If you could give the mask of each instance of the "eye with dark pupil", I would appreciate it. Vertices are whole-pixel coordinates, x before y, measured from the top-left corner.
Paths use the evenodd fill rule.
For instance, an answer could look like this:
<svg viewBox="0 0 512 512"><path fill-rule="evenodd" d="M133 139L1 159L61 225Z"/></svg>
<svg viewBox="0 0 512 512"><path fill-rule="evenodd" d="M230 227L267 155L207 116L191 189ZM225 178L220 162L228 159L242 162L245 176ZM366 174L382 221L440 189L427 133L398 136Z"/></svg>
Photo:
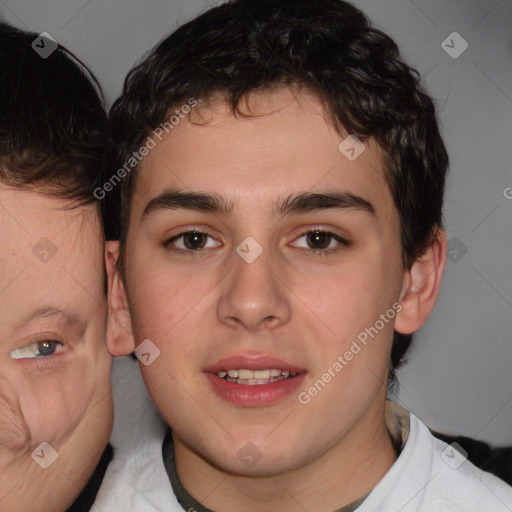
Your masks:
<svg viewBox="0 0 512 512"><path fill-rule="evenodd" d="M204 233L192 231L194 232L189 232L183 235L183 241L188 250L201 250L206 244L207 237ZM307 241L310 246L317 249L324 249L328 247L332 237L327 233L316 231L318 232L312 232L307 234Z"/></svg>
<svg viewBox="0 0 512 512"><path fill-rule="evenodd" d="M56 342L54 341L44 341L38 343L39 356L45 356L50 355L54 353L56 348Z"/></svg>
<svg viewBox="0 0 512 512"><path fill-rule="evenodd" d="M330 235L326 233L318 232L312 232L307 235L307 241L310 246L314 246L314 248L321 249L328 248L330 241Z"/></svg>
<svg viewBox="0 0 512 512"><path fill-rule="evenodd" d="M196 250L201 249L205 246L206 242L206 236L204 233L196 232L190 232L185 234L183 238L184 243L187 248L191 250Z"/></svg>

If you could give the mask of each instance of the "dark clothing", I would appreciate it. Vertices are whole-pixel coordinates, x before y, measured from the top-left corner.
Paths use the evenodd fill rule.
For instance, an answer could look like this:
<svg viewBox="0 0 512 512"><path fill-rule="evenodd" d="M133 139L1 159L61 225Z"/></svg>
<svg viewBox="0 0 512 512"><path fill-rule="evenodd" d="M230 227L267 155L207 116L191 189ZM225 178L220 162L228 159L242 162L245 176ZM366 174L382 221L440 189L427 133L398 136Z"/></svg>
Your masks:
<svg viewBox="0 0 512 512"><path fill-rule="evenodd" d="M109 443L104 451L100 460L94 472L83 490L73 504L68 508L66 512L89 512L91 509L95 500L100 487L109 464L113 457L113 448Z"/></svg>

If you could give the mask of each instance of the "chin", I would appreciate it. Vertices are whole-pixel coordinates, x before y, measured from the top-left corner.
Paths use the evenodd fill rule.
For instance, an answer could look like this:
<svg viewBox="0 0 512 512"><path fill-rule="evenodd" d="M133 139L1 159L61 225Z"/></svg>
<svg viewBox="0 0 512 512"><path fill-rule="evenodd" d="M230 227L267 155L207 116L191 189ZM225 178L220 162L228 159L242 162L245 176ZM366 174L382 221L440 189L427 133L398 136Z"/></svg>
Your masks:
<svg viewBox="0 0 512 512"><path fill-rule="evenodd" d="M236 440L232 439L226 440L224 446L219 447L220 449L212 453L211 444L205 445L200 456L209 463L225 472L241 476L256 477L274 477L292 471L301 464L297 457L297 447L285 445L282 440L270 442L265 437L267 433L259 437L248 435L242 438L238 436Z"/></svg>

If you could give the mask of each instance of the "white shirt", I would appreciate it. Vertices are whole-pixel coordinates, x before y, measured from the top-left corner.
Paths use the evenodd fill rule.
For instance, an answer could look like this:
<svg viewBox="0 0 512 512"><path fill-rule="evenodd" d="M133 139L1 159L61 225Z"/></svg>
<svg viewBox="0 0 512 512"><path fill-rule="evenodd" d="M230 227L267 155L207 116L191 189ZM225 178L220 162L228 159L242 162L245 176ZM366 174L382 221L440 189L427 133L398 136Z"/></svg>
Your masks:
<svg viewBox="0 0 512 512"><path fill-rule="evenodd" d="M183 512L173 493L163 462L162 453L162 445L167 427L155 408L146 391L137 363L130 356L114 358L111 379L113 389L114 409L114 425L110 441L114 450L114 456L108 467L91 512Z"/></svg>
<svg viewBox="0 0 512 512"><path fill-rule="evenodd" d="M388 400L386 407L386 423L392 435L402 440L403 448L394 464L356 511L362 512L512 512L512 488L496 477L477 468L451 447L434 437L423 423L415 416ZM94 504L92 511L111 512L184 512L173 492L162 460L162 443L167 427L158 414L145 389L137 363L128 357L114 359L112 378L115 412L114 426L111 441L114 448L114 457L108 468Z"/></svg>
<svg viewBox="0 0 512 512"><path fill-rule="evenodd" d="M387 401L387 411L394 418L394 426L403 429L404 423L408 421L410 426L405 444L397 460L356 512L512 512L512 488L496 477L479 469L467 460L452 447L434 437L426 426L415 416L392 402Z"/></svg>

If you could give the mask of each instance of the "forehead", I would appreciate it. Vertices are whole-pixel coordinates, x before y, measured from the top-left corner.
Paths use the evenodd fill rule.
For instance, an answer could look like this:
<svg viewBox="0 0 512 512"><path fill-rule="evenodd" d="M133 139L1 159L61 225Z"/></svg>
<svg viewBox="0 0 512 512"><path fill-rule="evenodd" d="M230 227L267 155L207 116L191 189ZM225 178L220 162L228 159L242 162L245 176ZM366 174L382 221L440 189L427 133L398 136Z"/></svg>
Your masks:
<svg viewBox="0 0 512 512"><path fill-rule="evenodd" d="M382 150L371 137L362 144L347 133L337 133L321 104L313 94L294 92L288 89L279 90L255 93L240 103L242 110L247 116L233 115L225 101L203 102L159 140L153 136L156 143L142 162L136 182L136 192L133 196L132 210L143 209L148 198L154 197L166 188L205 190L231 197L238 203L261 201L275 202L276 196L282 197L295 191L314 191L318 189L343 189L361 195L371 195L375 200L392 209L393 205L385 178Z"/></svg>
<svg viewBox="0 0 512 512"><path fill-rule="evenodd" d="M34 192L9 188L0 185L0 263L2 270L0 277L0 303L7 318L21 315L26 310L50 303L63 304L83 301L84 309L88 307L87 294L95 295L103 286L103 250L101 225L96 205L91 205L68 210L61 209L68 203L62 200L48 197Z"/></svg>

